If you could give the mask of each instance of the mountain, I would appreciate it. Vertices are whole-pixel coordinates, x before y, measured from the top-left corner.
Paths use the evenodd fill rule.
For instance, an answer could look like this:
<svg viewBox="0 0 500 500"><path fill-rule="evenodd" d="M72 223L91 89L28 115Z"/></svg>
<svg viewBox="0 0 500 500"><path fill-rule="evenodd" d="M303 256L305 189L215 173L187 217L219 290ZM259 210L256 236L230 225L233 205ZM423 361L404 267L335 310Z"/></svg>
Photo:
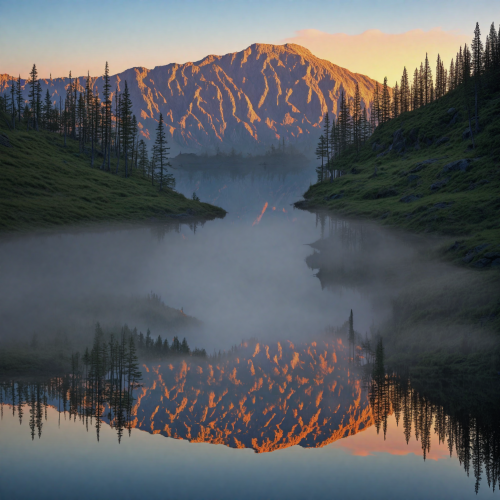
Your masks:
<svg viewBox="0 0 500 500"><path fill-rule="evenodd" d="M363 75L354 73L314 56L310 51L296 44L275 45L255 44L243 51L220 56L210 55L198 62L160 66L151 70L140 67L132 68L111 77L112 88L122 91L125 79L129 86L135 114L143 137L154 141L154 133L160 111L164 117L173 154L180 152L207 152L236 150L247 152L263 151L273 144L293 145L304 151L310 151L321 133L323 116L326 111L336 115L342 91L350 98L354 97L355 85L359 82L362 104L370 108L375 81ZM64 99L69 78L41 79L43 95L48 87L54 102L59 104L60 95ZM0 93L8 91L10 76L0 74ZM102 76L91 79L93 90L102 94ZM85 89L85 77L78 77L79 91ZM28 90L25 81L22 81L27 99Z"/></svg>
<svg viewBox="0 0 500 500"><path fill-rule="evenodd" d="M244 343L234 351L214 361L191 358L157 364L144 365L142 386L133 409L133 427L155 434L197 442L220 444L235 448L250 448L258 452L269 452L295 445L309 448L322 447L344 437L355 434L374 424L366 391L347 360L347 349L339 342L313 342L296 346L288 341L283 344L267 345L260 343Z"/></svg>

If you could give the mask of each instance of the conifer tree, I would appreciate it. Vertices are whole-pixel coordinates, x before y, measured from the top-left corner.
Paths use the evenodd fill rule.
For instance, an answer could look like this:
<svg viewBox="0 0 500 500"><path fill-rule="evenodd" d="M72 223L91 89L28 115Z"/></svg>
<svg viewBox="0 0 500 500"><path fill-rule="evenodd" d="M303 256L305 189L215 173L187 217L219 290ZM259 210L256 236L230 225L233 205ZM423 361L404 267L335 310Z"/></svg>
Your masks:
<svg viewBox="0 0 500 500"><path fill-rule="evenodd" d="M360 127L361 119L361 98L360 94L359 85L357 81L356 83L355 92L353 106L352 123L353 121L353 138L355 146L359 150L361 139Z"/></svg>
<svg viewBox="0 0 500 500"><path fill-rule="evenodd" d="M23 106L23 101L21 83L21 79L19 74L17 81L16 94L17 100L18 118L19 124L21 121L21 114Z"/></svg>
<svg viewBox="0 0 500 500"><path fill-rule="evenodd" d="M123 147L125 167L125 177L128 177L128 158L129 152L132 146L133 139L132 120L132 103L130 97L127 81L125 80L124 90L120 100L121 108L120 112L121 130L121 146Z"/></svg>
<svg viewBox="0 0 500 500"><path fill-rule="evenodd" d="M316 157L318 160L321 159L321 167L318 167L317 171L318 177L318 182L323 182L324 178L324 158L326 153L326 149L325 140L323 135L321 135L315 152L316 153ZM143 142L145 141L140 141Z"/></svg>
<svg viewBox="0 0 500 500"><path fill-rule="evenodd" d="M47 88L46 92L44 104L44 114L43 112L44 118L44 126L45 128L49 128L50 124L50 117L52 106L52 104L50 98L49 90Z"/></svg>
<svg viewBox="0 0 500 500"><path fill-rule="evenodd" d="M102 169L106 169L105 164L106 164L106 160L108 157L108 165L107 170L110 170L109 160L110 148L111 136L110 138L111 116L111 106L110 93L111 89L109 73L109 66L106 60L105 68L105 72L103 76L103 90L104 114L102 126L103 126L103 146L104 154L103 163L101 167Z"/></svg>
<svg viewBox="0 0 500 500"><path fill-rule="evenodd" d="M390 109L390 96L387 81L387 77L385 77L384 80L383 88L382 93L382 122L384 123L388 121L389 121L390 117L391 110Z"/></svg>
<svg viewBox="0 0 500 500"><path fill-rule="evenodd" d="M374 115L374 128L380 124L381 122L381 114L380 97L379 86L378 82L376 82L374 92L372 111L372 115Z"/></svg>
<svg viewBox="0 0 500 500"><path fill-rule="evenodd" d="M481 40L481 34L480 30L479 23L477 23L474 32L474 37L471 45L472 53L472 69L474 76L478 79L481 75L482 71L483 51L484 51L483 44Z"/></svg>
<svg viewBox="0 0 500 500"><path fill-rule="evenodd" d="M160 192L164 187L169 188L173 188L175 184L175 181L171 175L167 171L167 166L169 166L168 157L168 150L170 149L167 144L162 113L160 114L155 144L155 159L160 172L158 172L159 188Z"/></svg>
<svg viewBox="0 0 500 500"><path fill-rule="evenodd" d="M329 142L330 136L330 121L328 111L325 113L324 122L324 135L323 135L325 143L325 152L326 160L328 163L330 156L330 146Z"/></svg>
<svg viewBox="0 0 500 500"><path fill-rule="evenodd" d="M397 81L393 90L393 98L392 103L393 107L392 112L392 117L395 118L400 115L400 91L398 85Z"/></svg>
<svg viewBox="0 0 500 500"><path fill-rule="evenodd" d="M143 178L145 178L147 173L149 162L147 150L145 141L142 138L139 142L138 146L139 168L140 172L141 171Z"/></svg>
<svg viewBox="0 0 500 500"><path fill-rule="evenodd" d="M353 315L352 308L350 313L349 320L349 334L348 338L349 344L349 360L355 361L354 360L354 355L355 341L353 323ZM352 352L352 357L351 355Z"/></svg>
<svg viewBox="0 0 500 500"><path fill-rule="evenodd" d="M10 88L11 96L11 113L12 125L15 130L16 107L15 109L15 85L14 80L15 79L11 78L11 90Z"/></svg>
<svg viewBox="0 0 500 500"><path fill-rule="evenodd" d="M403 73L401 80L400 93L401 96L400 101L400 110L402 114L410 110L410 91L409 87L408 74L405 66L404 68Z"/></svg>
<svg viewBox="0 0 500 500"><path fill-rule="evenodd" d="M450 91L455 89L455 69L453 57L451 60L449 72L448 77L448 88Z"/></svg>
<svg viewBox="0 0 500 500"><path fill-rule="evenodd" d="M36 121L36 116L35 116L37 104L37 85L38 81L37 79L38 75L35 63L31 69L29 84L30 84L29 99L30 103L31 113ZM29 121L28 126L29 128Z"/></svg>

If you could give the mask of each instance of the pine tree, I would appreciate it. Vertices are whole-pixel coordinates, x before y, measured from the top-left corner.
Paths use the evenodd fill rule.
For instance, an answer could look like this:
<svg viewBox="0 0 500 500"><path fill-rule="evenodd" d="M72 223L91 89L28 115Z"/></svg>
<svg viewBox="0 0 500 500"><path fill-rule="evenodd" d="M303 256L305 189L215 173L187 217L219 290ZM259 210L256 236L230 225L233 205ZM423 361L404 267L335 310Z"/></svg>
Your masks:
<svg viewBox="0 0 500 500"><path fill-rule="evenodd" d="M471 75L471 68L472 70L471 63L471 53L469 49L465 43L462 58L462 64L463 68L462 73L462 78L464 82L468 81Z"/></svg>
<svg viewBox="0 0 500 500"><path fill-rule="evenodd" d="M390 107L390 96L387 81L387 77L385 77L384 80L383 88L382 93L382 122L384 123L388 121L389 121L391 112Z"/></svg>
<svg viewBox="0 0 500 500"><path fill-rule="evenodd" d="M184 354L188 354L190 353L190 349L187 342L186 338L184 337L182 342L181 345L181 352Z"/></svg>
<svg viewBox="0 0 500 500"><path fill-rule="evenodd" d="M410 110L410 91L407 71L405 66L401 80L400 92L401 96L400 101L400 110L402 114Z"/></svg>
<svg viewBox="0 0 500 500"><path fill-rule="evenodd" d="M379 86L378 81L375 85L373 101L372 110L372 115L374 115L374 128L380 124L381 122L381 114L380 97Z"/></svg>
<svg viewBox="0 0 500 500"><path fill-rule="evenodd" d="M50 124L50 117L51 113L52 105L50 98L49 90L47 88L44 103L43 115L44 117L44 125L43 123L44 128L49 128Z"/></svg>
<svg viewBox="0 0 500 500"><path fill-rule="evenodd" d="M400 91L398 85L397 81L393 90L393 98L392 102L393 106L392 113L393 118L396 118L400 113Z"/></svg>
<svg viewBox="0 0 500 500"><path fill-rule="evenodd" d="M316 170L318 177L318 182L323 182L324 178L324 158L326 154L326 147L325 140L323 135L321 135L315 152L316 153L316 157L318 160L321 159L321 167L318 167ZM145 141L140 141L143 142Z"/></svg>
<svg viewBox="0 0 500 500"><path fill-rule="evenodd" d="M354 355L355 341L353 323L353 315L352 308L350 313L349 320L349 334L348 338L349 344L349 361L354 361ZM351 355L351 351L352 353L352 358Z"/></svg>
<svg viewBox="0 0 500 500"><path fill-rule="evenodd" d="M128 177L128 157L133 141L132 118L132 104L128 88L127 81L125 80L124 90L120 100L121 106L120 114L121 128L121 146L123 147L125 166L125 177Z"/></svg>
<svg viewBox="0 0 500 500"><path fill-rule="evenodd" d="M15 109L15 83L13 78L11 78L11 90L10 88L11 96L11 113L12 125L15 130L16 107Z"/></svg>
<svg viewBox="0 0 500 500"><path fill-rule="evenodd" d="M108 165L107 170L110 170L109 160L110 148L111 136L110 138L111 116L111 106L110 93L111 89L109 73L109 66L106 60L105 68L105 72L103 76L103 87L104 117L102 125L103 127L103 144L104 154L103 163L101 167L102 169L106 169L105 166L106 162L106 158L108 158Z"/></svg>
<svg viewBox="0 0 500 500"><path fill-rule="evenodd" d="M159 172L158 171L159 188L160 192L164 187L168 188L172 188L176 185L172 175L167 173L167 166L170 166L168 159L168 150L170 149L167 144L162 113L160 114L155 144L155 158Z"/></svg>
<svg viewBox="0 0 500 500"><path fill-rule="evenodd" d="M147 150L145 141L142 138L139 142L138 146L139 168L140 172L141 171L143 178L145 178L147 173L149 162Z"/></svg>
<svg viewBox="0 0 500 500"><path fill-rule="evenodd" d="M360 127L361 119L361 98L360 94L359 85L357 81L356 83L355 92L353 106L352 123L353 121L353 137L355 146L359 150L361 139Z"/></svg>
<svg viewBox="0 0 500 500"><path fill-rule="evenodd" d="M329 142L330 134L330 121L328 111L325 113L324 122L324 131L325 151L326 160L328 163L330 156L330 146Z"/></svg>
<svg viewBox="0 0 500 500"><path fill-rule="evenodd" d="M451 60L449 72L448 77L448 87L449 91L454 90L455 86L455 69L453 57Z"/></svg>
<svg viewBox="0 0 500 500"><path fill-rule="evenodd" d="M483 44L481 40L481 34L480 30L479 23L477 23L474 32L474 38L471 45L472 53L472 70L475 77L479 78L481 75L483 67L482 65L483 59L483 50L484 52Z"/></svg>
<svg viewBox="0 0 500 500"><path fill-rule="evenodd" d="M18 117L18 121L21 122L21 114L23 106L23 101L21 83L21 79L19 74L17 81L16 93L17 101Z"/></svg>
<svg viewBox="0 0 500 500"><path fill-rule="evenodd" d="M32 68L30 74L30 78L29 82L30 86L29 97L30 103L31 113L36 121L36 114L35 116L37 104L37 85L38 81L37 79L38 75L35 63Z"/></svg>

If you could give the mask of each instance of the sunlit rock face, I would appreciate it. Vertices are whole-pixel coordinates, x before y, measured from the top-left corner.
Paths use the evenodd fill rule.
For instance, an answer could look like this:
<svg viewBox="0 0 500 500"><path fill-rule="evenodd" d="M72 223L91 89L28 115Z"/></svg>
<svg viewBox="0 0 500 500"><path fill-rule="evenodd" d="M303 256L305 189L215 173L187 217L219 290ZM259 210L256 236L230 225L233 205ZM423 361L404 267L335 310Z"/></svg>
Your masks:
<svg viewBox="0 0 500 500"><path fill-rule="evenodd" d="M347 350L337 341L295 345L289 342L270 346L260 343L244 344L233 353L216 361L198 362L193 358L143 367L143 386L140 390L132 414L134 427L156 434L197 442L220 444L236 448L252 448L257 452L269 452L295 445L306 447L322 447L339 439L356 433L373 424L368 398L360 380L350 372L350 365L346 360Z"/></svg>
<svg viewBox="0 0 500 500"><path fill-rule="evenodd" d="M130 89L134 112L139 122L140 132L145 139L153 139L160 111L164 117L173 153L180 150L197 152L214 151L219 148L223 151L235 150L252 152L266 149L272 144L294 145L302 150L311 149L320 135L323 126L322 117L326 111L336 116L342 92L350 99L354 96L356 83L359 83L362 106L370 107L375 81L363 75L354 73L314 56L309 50L294 44L279 45L255 44L243 51L222 56L211 55L196 63L170 64L149 70L145 68L132 68L110 78L112 89L123 91L125 79ZM53 101L59 105L59 97L64 98L69 82L68 77L41 81L43 96L48 88ZM102 96L102 78L92 78L92 88ZM0 76L0 93L9 89L8 75ZM85 77L79 77L78 82L79 92L85 89ZM29 90L25 85L25 99Z"/></svg>

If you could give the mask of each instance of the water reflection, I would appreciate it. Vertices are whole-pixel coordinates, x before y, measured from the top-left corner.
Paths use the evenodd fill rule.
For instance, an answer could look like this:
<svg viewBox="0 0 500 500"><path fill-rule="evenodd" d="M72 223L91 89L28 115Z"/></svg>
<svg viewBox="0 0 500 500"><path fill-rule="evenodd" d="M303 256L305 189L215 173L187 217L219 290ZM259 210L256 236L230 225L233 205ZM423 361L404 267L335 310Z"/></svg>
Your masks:
<svg viewBox="0 0 500 500"><path fill-rule="evenodd" d="M413 436L416 441L420 441L424 460L431 449L431 443L446 443L451 457L454 453L467 474L472 473L476 479L475 488L477 493L484 472L488 486L495 490L496 485L500 483L500 430L498 397L492 400L485 411L478 411L480 408L457 408L456 400L450 409L444 405L433 402L427 397L412 386L409 378L393 375L373 378L370 384L369 397L373 419L378 432L382 428L385 440L389 415L394 414L398 427L401 422L407 445Z"/></svg>
<svg viewBox="0 0 500 500"><path fill-rule="evenodd" d="M320 448L374 426L384 441L390 432L402 432L407 445L413 440L420 442L422 457L426 459L432 448L446 443L451 456L456 456L468 475L473 473L477 492L483 477L494 491L500 479L500 428L498 418L498 400L487 394L488 406L462 403L459 407L453 398L443 401L430 397L415 387L408 377L392 374L366 378L366 366L357 366L349 360L349 350L341 340L323 340L299 345L286 342L269 345L254 341L246 342L226 353L204 358L171 358L161 364L152 362L142 365L143 386L130 389L125 380L122 389L117 384L100 383L82 370L47 380L3 382L0 392L2 413L7 410L18 416L20 423L28 422L32 439L41 436L49 405L90 429L94 427L98 437L102 421L116 429L118 440L133 429L197 443L221 444L233 448L249 448L258 453L275 451L296 445L306 448ZM389 418L394 418L398 428L388 429ZM461 382L467 400L468 390Z"/></svg>

